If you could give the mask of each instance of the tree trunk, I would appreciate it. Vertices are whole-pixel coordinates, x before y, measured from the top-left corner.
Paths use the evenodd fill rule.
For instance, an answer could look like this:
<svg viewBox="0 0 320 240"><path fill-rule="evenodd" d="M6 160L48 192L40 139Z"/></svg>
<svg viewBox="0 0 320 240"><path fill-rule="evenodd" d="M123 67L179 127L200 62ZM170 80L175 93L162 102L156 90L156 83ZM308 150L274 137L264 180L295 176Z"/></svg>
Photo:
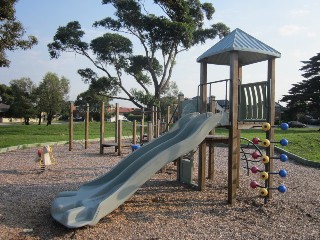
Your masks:
<svg viewBox="0 0 320 240"><path fill-rule="evenodd" d="M24 123L25 125L29 125L30 124L29 120L30 122L30 118L28 117L24 117Z"/></svg>
<svg viewBox="0 0 320 240"><path fill-rule="evenodd" d="M41 111L38 115L39 121L38 120L38 125L41 125L42 118Z"/></svg>
<svg viewBox="0 0 320 240"><path fill-rule="evenodd" d="M49 115L48 113L47 120L47 126L52 124L52 118L53 116L51 112Z"/></svg>

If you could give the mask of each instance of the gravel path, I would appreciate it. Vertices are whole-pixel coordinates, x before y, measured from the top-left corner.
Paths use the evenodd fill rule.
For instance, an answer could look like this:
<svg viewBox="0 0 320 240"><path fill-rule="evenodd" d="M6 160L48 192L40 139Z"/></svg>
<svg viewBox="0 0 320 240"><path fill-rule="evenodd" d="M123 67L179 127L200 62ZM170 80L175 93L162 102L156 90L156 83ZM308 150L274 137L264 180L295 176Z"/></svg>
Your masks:
<svg viewBox="0 0 320 240"><path fill-rule="evenodd" d="M51 203L58 192L68 190L76 190L80 185L105 173L121 160L111 148L105 149L106 154L99 155L98 144L91 144L86 151L82 145L78 143L73 151L69 153L67 145L53 146L53 151L57 164L48 167L43 174L35 162L37 148L24 149L0 154L0 239L137 239L320 239L320 200L318 183L320 174L320 169L307 167L290 162L276 164L275 169L285 168L290 175L284 180L275 175L275 184L284 183L288 188L288 192L284 194L275 192L273 199L264 206L263 201L258 195L258 189L253 190L249 186L250 181L259 178L254 175L247 176L245 170L241 170L241 176L237 202L232 206L226 204L227 194L227 149L221 147L215 148L216 160L215 180L206 180L206 192L200 192L183 184L176 182L176 173L174 165L169 165L165 173L157 173L138 190L126 203L104 218L97 225L75 229L68 229L53 220L49 212ZM125 153L130 153L128 148Z"/></svg>

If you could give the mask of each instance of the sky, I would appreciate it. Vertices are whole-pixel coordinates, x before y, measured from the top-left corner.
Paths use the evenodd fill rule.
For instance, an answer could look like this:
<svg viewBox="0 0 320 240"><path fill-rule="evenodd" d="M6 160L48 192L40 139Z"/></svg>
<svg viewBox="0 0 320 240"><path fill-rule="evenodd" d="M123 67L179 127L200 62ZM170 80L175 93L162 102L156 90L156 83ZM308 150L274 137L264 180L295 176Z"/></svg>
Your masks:
<svg viewBox="0 0 320 240"><path fill-rule="evenodd" d="M320 29L319 25L320 19L319 11L320 7L320 0L270 0L266 1L248 0L205 0L212 3L216 11L212 19L208 24L223 22L232 30L239 28L273 48L281 53L281 58L276 59L276 101L280 100L294 84L303 80L300 69L303 65L302 61L306 61L320 52ZM72 101L76 99L77 95L87 90L89 86L83 82L77 73L78 69L89 67L95 68L83 56L70 53L63 53L60 58L51 60L48 51L47 44L52 42L55 34L59 26L64 26L71 21L79 21L86 34L84 38L87 42L105 33L105 29L92 27L93 22L113 15L113 8L109 5L102 5L100 0L19 0L16 6L16 18L23 23L27 35L35 35L38 39L39 43L31 49L26 51L18 50L6 53L11 63L10 68L0 68L0 83L8 85L11 80L28 77L38 86L47 72L55 72L59 77L63 76L70 80L70 90L69 97ZM177 84L180 91L187 97L193 97L197 95L197 87L200 81L200 64L195 61L200 55L220 40L218 39L208 41L202 45L198 45L178 55L172 78ZM243 83L267 81L267 61L243 67ZM229 67L225 66L208 65L208 82L229 78ZM223 98L219 85L212 92L216 99ZM129 102L120 102L121 106L128 107L134 106ZM136 87L131 80L124 84L130 87Z"/></svg>

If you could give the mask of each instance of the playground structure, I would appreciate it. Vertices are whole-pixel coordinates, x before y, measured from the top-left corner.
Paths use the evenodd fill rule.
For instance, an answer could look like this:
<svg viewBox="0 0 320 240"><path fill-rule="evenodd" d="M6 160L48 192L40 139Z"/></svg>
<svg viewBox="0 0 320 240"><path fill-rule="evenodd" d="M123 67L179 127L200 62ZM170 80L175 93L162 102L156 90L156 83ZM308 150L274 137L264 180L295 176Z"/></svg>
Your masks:
<svg viewBox="0 0 320 240"><path fill-rule="evenodd" d="M203 54L197 60L201 66L199 90L199 96L195 104L199 113L188 113L181 111L183 115L175 125L165 134L148 142L145 146L133 152L106 174L88 183L81 186L79 190L59 193L52 205L51 212L53 218L69 228L74 228L86 225L94 225L102 218L118 207L137 191L139 187L166 164L179 159L178 170L178 178L185 177L183 171L192 169L192 165L183 157L193 152L194 148L199 147L198 184L199 190L205 190L206 167L206 148L209 143L209 176L213 178L214 170L214 144L218 142L228 143L228 203L233 204L236 200L239 183L240 159L240 134L242 130L255 128L263 123L267 123L266 139L265 143L266 151L269 160L265 162L265 170L262 177L265 182L265 187L256 182L251 184L251 187L261 187L262 195L267 199L271 198L273 186L272 177L275 173L273 169L274 151L274 134L275 106L275 58L280 57L280 53L239 29L236 29ZM212 113L207 111L208 97L208 89L211 96L212 86L218 82L226 82L226 96L229 95L228 106L219 113ZM242 78L242 70L244 66L263 61L268 61L267 80L262 82L244 84ZM230 65L230 78L214 82L207 82L207 64ZM215 127L228 127L229 133L227 137L215 135ZM281 192L286 191L284 186L276 188ZM277 172L281 177L286 175L285 171ZM212 104L211 111L216 112ZM214 104L215 99L211 98Z"/></svg>
<svg viewBox="0 0 320 240"><path fill-rule="evenodd" d="M133 145L146 143L154 138L158 137L169 129L169 124L172 119L170 116L170 107L167 108L166 120L161 121L160 118L161 118L160 113L157 107L153 107L149 110L141 109L141 124L137 124L135 120L131 123L132 122L125 122L120 120L119 115L119 104L117 103L115 107L115 123L114 132L115 134L114 141L110 142L105 142L104 135L105 137L105 103L101 101L100 108L100 154L103 154L103 149L106 147L114 147L119 156L121 155L121 147L127 147ZM84 146L86 150L88 148L89 126L89 118L90 108L88 103L84 106L75 106L73 102L70 102L69 111L70 109L69 128L69 151L72 151L74 142L73 138L74 126L74 111L84 112L85 118L84 117L85 125L85 133ZM124 137L123 134L123 124L132 125L132 130L130 133L126 132ZM150 114L151 120L145 124L145 114Z"/></svg>
<svg viewBox="0 0 320 240"><path fill-rule="evenodd" d="M239 29L236 29L204 53L197 59L201 66L200 68L199 103L200 113L207 112L208 86L211 92L213 84L217 82L207 82L207 72L208 64L226 65L230 67L230 78L225 80L227 86L229 82L229 113L228 160L228 203L233 204L236 199L239 182L240 158L240 138L241 130L254 128L259 124L266 122L273 126L275 121L275 59L281 56L279 52ZM260 82L243 84L242 71L244 66L260 62L267 61L267 80ZM199 147L200 156L199 165L199 186L201 190L205 190L205 170L206 156L205 154L206 144L205 140ZM266 156L274 156L274 145L270 144L266 149ZM269 162L265 164L266 172L273 172L273 160L271 157ZM266 139L274 140L274 128L270 128L266 133ZM266 189L273 185L272 175L266 181ZM267 195L268 199L272 197L272 190ZM210 161L214 161L212 155Z"/></svg>
<svg viewBox="0 0 320 240"><path fill-rule="evenodd" d="M132 147L132 145L143 144L150 141L154 138L158 138L162 134L169 128L170 117L170 108L167 109L167 118L166 122L162 122L159 120L160 116L158 116L159 112L156 106L149 111L142 108L141 111L141 124L137 124L137 122L135 119L132 123L130 122L124 122L119 119L119 110L120 108L118 103L116 103L115 110L115 136L113 142L108 141L108 142L104 140L105 132L105 121L104 116L105 106L104 102L101 102L100 123L100 154L104 154L104 147L113 147L120 157L122 148L123 147ZM132 124L132 132L123 137L123 124ZM151 120L147 122L147 125L145 125L145 114L150 114ZM166 126L165 128L162 126Z"/></svg>
<svg viewBox="0 0 320 240"><path fill-rule="evenodd" d="M75 106L73 102L70 102L69 111L70 109L69 128L69 151L72 151L74 142L73 138L74 132L74 111L75 111L77 107ZM89 148L88 147L89 128L89 115L90 111L89 104L86 104L85 109L85 149Z"/></svg>

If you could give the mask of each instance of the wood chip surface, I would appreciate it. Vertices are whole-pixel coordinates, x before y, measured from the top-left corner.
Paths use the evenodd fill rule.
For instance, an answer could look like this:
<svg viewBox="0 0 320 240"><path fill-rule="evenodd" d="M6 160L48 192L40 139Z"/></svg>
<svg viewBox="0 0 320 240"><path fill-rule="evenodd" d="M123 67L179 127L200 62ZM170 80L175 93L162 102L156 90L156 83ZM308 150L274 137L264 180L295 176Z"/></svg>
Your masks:
<svg viewBox="0 0 320 240"><path fill-rule="evenodd" d="M259 180L259 176L251 173L248 177L246 169L239 170L241 176L237 200L234 205L227 205L227 148L215 147L215 175L214 180L206 180L206 191L200 192L191 187L176 181L176 169L173 164L169 164L166 171L157 173L148 181L126 202L94 226L88 226L77 229L68 229L52 219L50 212L50 205L56 194L61 191L76 190L80 185L97 177L107 172L123 158L131 149L124 149L124 156L118 157L113 148L106 148L104 156L99 154L99 148L97 143L91 143L88 149L84 149L83 144L77 143L72 151L68 151L68 145L56 145L52 146L55 159L58 164L47 167L45 172L40 173L40 169L34 160L37 156L37 148L33 148L13 151L0 154L0 239L145 239L320 239L320 197L319 185L320 169L298 165L291 161L284 163L275 160L275 170L286 169L289 175L285 178L274 175L275 185L285 184L289 190L283 194L274 190L273 197L267 204L263 204L263 199L258 196L258 189L252 189L249 185L252 180ZM197 179L197 164L195 164L194 179Z"/></svg>

